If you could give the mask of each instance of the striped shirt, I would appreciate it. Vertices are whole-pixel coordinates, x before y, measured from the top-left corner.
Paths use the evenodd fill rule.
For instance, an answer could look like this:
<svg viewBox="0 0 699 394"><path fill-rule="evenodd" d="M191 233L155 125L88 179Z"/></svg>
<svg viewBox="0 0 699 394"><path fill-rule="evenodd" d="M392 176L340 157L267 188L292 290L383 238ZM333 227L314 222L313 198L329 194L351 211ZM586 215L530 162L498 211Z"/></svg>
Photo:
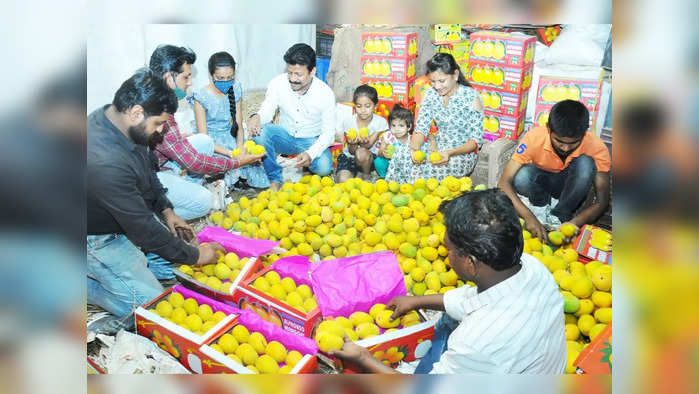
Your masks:
<svg viewBox="0 0 699 394"><path fill-rule="evenodd" d="M566 340L564 330L563 299L552 276L546 267L534 257L523 253L521 260L522 267L519 272L506 280L480 293L473 287L464 286L444 293L444 304L447 314L460 322L447 340L447 348L430 373L452 373L557 374L564 372L566 364Z"/></svg>

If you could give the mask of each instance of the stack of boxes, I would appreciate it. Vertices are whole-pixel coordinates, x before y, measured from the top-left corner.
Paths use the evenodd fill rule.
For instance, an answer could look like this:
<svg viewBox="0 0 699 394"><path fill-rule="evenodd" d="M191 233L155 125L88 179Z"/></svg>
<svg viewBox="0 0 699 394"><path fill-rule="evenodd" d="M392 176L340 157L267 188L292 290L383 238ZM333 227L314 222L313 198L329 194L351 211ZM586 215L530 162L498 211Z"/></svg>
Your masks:
<svg viewBox="0 0 699 394"><path fill-rule="evenodd" d="M553 76L540 76L539 81L536 98L536 104L533 121L533 126L543 126L547 124L550 111L554 104L560 101L568 99L579 101L584 104L590 113L590 129L595 130L594 125L599 107L599 101L602 83L602 79L591 79L573 78Z"/></svg>
<svg viewBox="0 0 699 394"><path fill-rule="evenodd" d="M468 71L468 66L470 54L470 41L461 39L461 24L436 24L431 27L430 31L432 40L435 47L435 53L448 53L452 55L465 76Z"/></svg>
<svg viewBox="0 0 699 394"><path fill-rule="evenodd" d="M466 76L473 88L479 92L484 106L484 137L492 141L502 137L513 140L517 140L523 131L528 92L532 80L534 53L536 40L534 36L487 31L479 31L470 35L470 57Z"/></svg>
<svg viewBox="0 0 699 394"><path fill-rule="evenodd" d="M417 33L413 32L400 33L388 32L362 33L361 78L361 83L373 86L378 92L380 103L385 108L391 109L396 103L412 110L414 109L414 82L416 78Z"/></svg>

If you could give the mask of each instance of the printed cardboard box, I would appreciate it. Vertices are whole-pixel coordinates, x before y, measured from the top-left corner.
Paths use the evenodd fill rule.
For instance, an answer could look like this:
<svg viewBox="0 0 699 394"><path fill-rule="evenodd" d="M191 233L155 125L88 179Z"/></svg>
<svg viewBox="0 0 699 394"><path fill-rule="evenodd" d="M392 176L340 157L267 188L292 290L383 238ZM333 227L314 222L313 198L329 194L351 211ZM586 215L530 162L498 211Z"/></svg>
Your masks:
<svg viewBox="0 0 699 394"><path fill-rule="evenodd" d="M360 57L361 76L364 77L393 81L406 81L415 77L416 69L416 58L395 58L372 56L365 55Z"/></svg>
<svg viewBox="0 0 699 394"><path fill-rule="evenodd" d="M398 58L399 57L413 58L417 57L417 33L413 32L404 33L392 32L370 32L368 33L363 33L361 37L362 55L382 56Z"/></svg>
<svg viewBox="0 0 699 394"><path fill-rule="evenodd" d="M576 366L576 373L581 374L611 374L612 370L612 323L610 322L580 354L573 364Z"/></svg>
<svg viewBox="0 0 699 394"><path fill-rule="evenodd" d="M493 112L513 117L521 117L526 111L528 96L528 90L518 94L503 92L499 90L482 86L473 86L478 91L482 101L484 109Z"/></svg>
<svg viewBox="0 0 699 394"><path fill-rule="evenodd" d="M527 35L490 31L480 31L470 34L471 48L470 55L472 59L479 60L483 60L511 67L525 68L533 64L536 41L536 37Z"/></svg>
<svg viewBox="0 0 699 394"><path fill-rule="evenodd" d="M230 292L226 293L219 290L216 290L209 286L178 270L173 270L173 272L180 283L187 288L197 292L215 300L222 301L230 297L235 290L239 281L248 277L260 270L264 268L261 260L257 257L240 258L246 261L238 276L233 280L225 280L222 282L231 282L230 288Z"/></svg>
<svg viewBox="0 0 699 394"><path fill-rule="evenodd" d="M500 137L516 141L523 132L524 122L524 116L523 114L518 117L514 117L494 112L488 110L484 110L484 133L494 134Z"/></svg>
<svg viewBox="0 0 699 394"><path fill-rule="evenodd" d="M585 261L597 260L610 265L612 264L612 233L592 225L584 225L577 236L572 245L574 250L576 250L580 258Z"/></svg>
<svg viewBox="0 0 699 394"><path fill-rule="evenodd" d="M431 39L435 43L444 43L457 42L461 40L461 24L435 24L430 26L429 31Z"/></svg>
<svg viewBox="0 0 699 394"><path fill-rule="evenodd" d="M485 87L495 89L504 92L519 94L526 91L531 86L533 65L522 68L515 68L472 58L469 61L469 71L465 76L474 87Z"/></svg>
<svg viewBox="0 0 699 394"><path fill-rule="evenodd" d="M176 285L146 304L136 309L135 313L136 330L138 334L151 340L174 357L179 360L182 365L196 373L202 373L200 346L223 330L237 315L236 310L226 305L178 285ZM208 304L214 312L222 311L228 315L201 336L159 315L152 311L157 303L167 298L173 292L180 292L185 299L191 297L196 299L199 304Z"/></svg>
<svg viewBox="0 0 699 394"><path fill-rule="evenodd" d="M414 102L414 83L416 79L412 78L406 81L390 81L373 78L363 77L361 79L361 83L374 87L377 91L380 100L392 101L394 103L399 103L406 107L410 107Z"/></svg>
<svg viewBox="0 0 699 394"><path fill-rule="evenodd" d="M590 113L596 113L598 109L601 86L601 79L566 78L551 76L540 76L537 89L536 102L537 105L553 105L558 102L567 99L579 101L584 104Z"/></svg>

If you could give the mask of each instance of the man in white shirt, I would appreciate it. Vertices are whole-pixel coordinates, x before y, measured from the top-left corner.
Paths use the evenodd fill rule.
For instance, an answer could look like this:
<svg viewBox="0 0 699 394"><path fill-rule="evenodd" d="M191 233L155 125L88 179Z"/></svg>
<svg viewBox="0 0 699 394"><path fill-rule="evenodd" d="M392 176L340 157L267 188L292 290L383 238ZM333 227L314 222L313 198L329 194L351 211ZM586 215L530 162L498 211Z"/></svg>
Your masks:
<svg viewBox="0 0 699 394"><path fill-rule="evenodd" d="M443 203L440 209L444 216L446 229L445 244L449 251L449 262L462 280L475 282L475 287L463 286L440 295L396 297L387 305L394 310L393 319L419 307L445 311L443 318L437 323L432 347L417 367L415 373L437 373L558 374L564 372L566 364L566 340L564 330L563 299L552 276L545 266L533 257L522 253L523 243L520 223L510 199L499 188L467 193ZM393 369L374 358L368 350L351 342L345 342L342 349L332 354L358 364L370 372L395 373Z"/></svg>
<svg viewBox="0 0 699 394"><path fill-rule="evenodd" d="M298 43L289 48L284 56L287 72L272 79L268 86L265 97L258 113L251 115L248 121L248 128L257 144L265 146L266 154L263 164L270 181L270 189L278 190L282 182L282 168L277 162L277 154L298 154L296 167L309 167L310 171L321 176L330 174L333 169L332 157L328 148L334 139L335 99L333 92L324 82L315 77L315 52L308 44ZM280 125L270 124L278 107L280 111Z"/></svg>

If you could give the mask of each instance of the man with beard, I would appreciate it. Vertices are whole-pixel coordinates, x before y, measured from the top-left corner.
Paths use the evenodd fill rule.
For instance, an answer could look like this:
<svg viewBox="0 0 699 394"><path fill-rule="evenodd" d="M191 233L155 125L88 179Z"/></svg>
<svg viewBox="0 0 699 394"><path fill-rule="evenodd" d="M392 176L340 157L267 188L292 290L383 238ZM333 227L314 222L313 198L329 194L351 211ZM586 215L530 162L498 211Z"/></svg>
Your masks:
<svg viewBox="0 0 699 394"><path fill-rule="evenodd" d="M169 116L177 110L177 99L174 93L162 79L149 70L140 70L122 84L116 93L112 103L96 110L87 119L87 302L101 307L112 314L89 324L88 332L113 334L121 328L133 327L133 309L162 293L163 288L148 267L145 252L152 252L172 262L183 264L206 264L215 263L222 248L218 243L209 243L193 246L184 241L194 238L193 230L183 219L176 215L154 170L154 158L148 147L152 147L162 141L162 129ZM160 216L167 227L159 223L154 213Z"/></svg>
<svg viewBox="0 0 699 394"><path fill-rule="evenodd" d="M264 100L260 107L259 112L251 115L248 120L248 128L256 143L265 147L266 153L263 164L270 182L270 190L279 190L282 181L282 168L277 161L277 154L298 154L295 167L308 167L310 171L321 176L330 174L333 169L332 157L328 148L335 138L335 96L329 86L315 76L316 70L316 59L315 52L308 44L298 43L287 50L283 58L286 63L286 73L275 77L268 85ZM279 125L270 124L277 109L279 109Z"/></svg>
<svg viewBox="0 0 699 394"><path fill-rule="evenodd" d="M610 177L610 153L600 138L587 131L589 127L589 113L586 107L578 101L564 100L554 105L551 109L547 126L533 128L525 135L504 170L498 185L511 199L519 216L525 220L525 225L532 235L541 239L546 238L546 230L540 221L522 201L520 195L526 197L533 206L544 206L550 204L552 198L559 199L550 212L562 223L569 222L577 227L593 222L604 212L609 203ZM590 188L594 185L596 193L595 203L575 214L588 195Z"/></svg>

